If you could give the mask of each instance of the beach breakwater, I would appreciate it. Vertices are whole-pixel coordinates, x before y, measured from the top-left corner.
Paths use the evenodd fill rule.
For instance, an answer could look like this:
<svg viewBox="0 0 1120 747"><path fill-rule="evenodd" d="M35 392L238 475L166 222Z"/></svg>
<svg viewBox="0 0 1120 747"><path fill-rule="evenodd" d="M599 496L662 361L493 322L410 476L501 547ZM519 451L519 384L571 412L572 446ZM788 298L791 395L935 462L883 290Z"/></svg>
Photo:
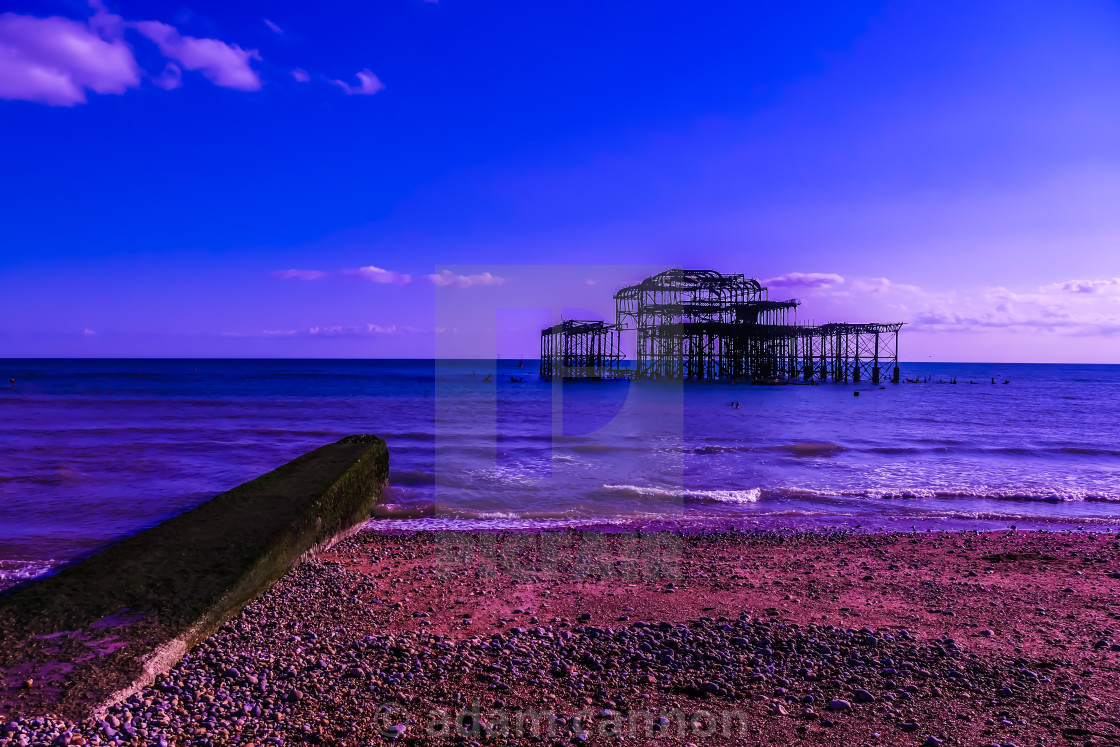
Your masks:
<svg viewBox="0 0 1120 747"><path fill-rule="evenodd" d="M0 597L0 717L52 713L72 718L84 718L146 686L288 570L306 553L325 548L360 527L380 498L388 471L388 449L377 436L359 435L326 445L175 517L63 569L58 573Z"/></svg>

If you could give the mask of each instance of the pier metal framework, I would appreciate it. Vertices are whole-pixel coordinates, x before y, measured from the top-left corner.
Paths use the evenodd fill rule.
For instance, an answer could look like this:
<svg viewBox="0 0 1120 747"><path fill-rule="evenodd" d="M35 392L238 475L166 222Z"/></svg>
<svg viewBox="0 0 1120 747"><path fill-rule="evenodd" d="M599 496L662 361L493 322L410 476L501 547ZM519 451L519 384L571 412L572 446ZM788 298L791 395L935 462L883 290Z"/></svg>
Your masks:
<svg viewBox="0 0 1120 747"><path fill-rule="evenodd" d="M620 336L620 329L615 325L601 321L567 320L541 331L541 376L547 378L558 376L565 378L620 378L623 374L622 366L624 359Z"/></svg>
<svg viewBox="0 0 1120 747"><path fill-rule="evenodd" d="M544 377L597 378L680 379L781 382L804 381L899 382L898 335L902 323L799 325L796 320L797 300L770 301L765 286L741 274L723 274L715 271L671 269L616 292L616 322L567 321L542 331L540 374ZM636 348L633 368L626 367L621 345L621 332L635 331Z"/></svg>

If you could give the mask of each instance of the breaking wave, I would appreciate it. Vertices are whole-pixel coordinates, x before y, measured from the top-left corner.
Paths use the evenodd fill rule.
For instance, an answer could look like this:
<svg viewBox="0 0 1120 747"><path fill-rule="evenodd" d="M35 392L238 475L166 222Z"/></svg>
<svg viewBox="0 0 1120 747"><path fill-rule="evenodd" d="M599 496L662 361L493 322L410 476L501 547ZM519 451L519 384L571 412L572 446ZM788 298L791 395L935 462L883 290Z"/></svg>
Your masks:
<svg viewBox="0 0 1120 747"><path fill-rule="evenodd" d="M714 490L674 489L647 487L630 485L607 485L601 486L604 490L636 497L669 500L699 501L736 504L754 503L758 501L762 495L761 489L757 488L734 490Z"/></svg>

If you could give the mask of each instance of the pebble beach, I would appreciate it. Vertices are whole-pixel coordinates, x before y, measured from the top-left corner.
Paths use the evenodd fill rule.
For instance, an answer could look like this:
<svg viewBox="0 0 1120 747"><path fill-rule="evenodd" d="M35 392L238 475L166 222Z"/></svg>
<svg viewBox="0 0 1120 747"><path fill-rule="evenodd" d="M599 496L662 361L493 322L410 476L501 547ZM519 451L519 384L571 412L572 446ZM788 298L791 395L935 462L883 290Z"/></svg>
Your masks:
<svg viewBox="0 0 1120 747"><path fill-rule="evenodd" d="M46 716L16 719L0 730L0 745L63 744L223 745L326 744L768 745L773 744L993 745L1111 744L1120 737L1120 540L1109 535L1077 532L915 533L786 532L604 533L575 530L531 533L385 532L366 530L301 563L152 685L82 724Z"/></svg>

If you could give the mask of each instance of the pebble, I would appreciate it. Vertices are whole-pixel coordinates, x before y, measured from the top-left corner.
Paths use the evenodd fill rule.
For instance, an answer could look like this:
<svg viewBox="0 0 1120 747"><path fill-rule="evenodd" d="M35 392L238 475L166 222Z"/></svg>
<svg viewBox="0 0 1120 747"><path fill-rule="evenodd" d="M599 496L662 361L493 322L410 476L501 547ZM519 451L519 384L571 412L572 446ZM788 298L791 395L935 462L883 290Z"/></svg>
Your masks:
<svg viewBox="0 0 1120 747"><path fill-rule="evenodd" d="M604 724L653 696L652 705L664 706L664 698L692 699L691 710L725 708L788 716L815 731L888 713L903 732L919 731L915 711L927 702L936 706L977 693L1027 700L1044 685L1037 664L1000 662L964 651L945 636L935 640L915 632L814 623L794 625L766 615L672 621L655 618L631 622L626 614L603 628L591 626L592 612L580 612L575 626L557 618L533 628L488 629L484 616L469 630L469 615L445 637L406 620L417 629L369 635L348 632L343 623L362 575L343 566L303 563L181 660L168 674L111 709L103 721L76 724L56 719L15 719L6 726L16 744L127 742L156 745L205 744L198 732L242 734L237 744L334 744L345 734L348 742L373 745L380 739L424 742L424 728L410 725L401 708L412 704L411 716L421 714L429 704L463 710L477 697L500 708L517 708L526 689L557 696L556 712L570 725L578 713L592 706ZM563 730L565 743L601 740L596 732ZM397 703L393 724L371 704ZM465 742L485 740L482 719ZM660 715L654 726L672 733L676 725ZM812 705L828 707L828 718L819 718ZM927 738L926 745L937 747L946 735ZM927 700L939 692L947 701Z"/></svg>

